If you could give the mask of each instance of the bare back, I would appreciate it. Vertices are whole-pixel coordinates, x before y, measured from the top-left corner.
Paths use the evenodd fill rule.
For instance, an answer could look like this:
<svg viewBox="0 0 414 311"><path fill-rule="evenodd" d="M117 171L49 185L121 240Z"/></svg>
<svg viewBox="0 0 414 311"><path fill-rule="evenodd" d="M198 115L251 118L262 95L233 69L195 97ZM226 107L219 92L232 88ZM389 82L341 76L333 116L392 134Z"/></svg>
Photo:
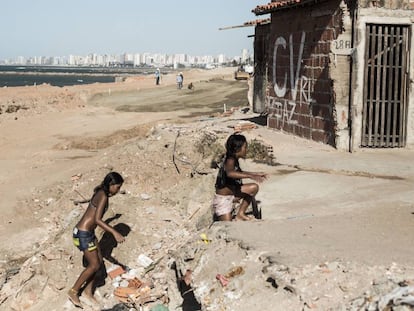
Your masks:
<svg viewBox="0 0 414 311"><path fill-rule="evenodd" d="M103 215L106 211L108 206L108 197L103 190L98 190L92 197L87 209L79 222L78 221L77 227L79 230L86 231L94 231L97 226L97 219L102 219Z"/></svg>

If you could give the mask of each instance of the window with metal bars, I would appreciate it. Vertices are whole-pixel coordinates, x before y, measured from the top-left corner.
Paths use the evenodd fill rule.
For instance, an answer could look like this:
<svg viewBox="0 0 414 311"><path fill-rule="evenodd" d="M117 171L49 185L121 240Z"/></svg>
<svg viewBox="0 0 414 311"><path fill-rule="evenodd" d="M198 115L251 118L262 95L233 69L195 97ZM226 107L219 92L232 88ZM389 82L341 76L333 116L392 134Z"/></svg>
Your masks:
<svg viewBox="0 0 414 311"><path fill-rule="evenodd" d="M406 144L407 110L408 77L409 37L409 26L403 25L395 25L367 24L366 31L366 37L365 66L362 133L361 145L364 147L404 147Z"/></svg>

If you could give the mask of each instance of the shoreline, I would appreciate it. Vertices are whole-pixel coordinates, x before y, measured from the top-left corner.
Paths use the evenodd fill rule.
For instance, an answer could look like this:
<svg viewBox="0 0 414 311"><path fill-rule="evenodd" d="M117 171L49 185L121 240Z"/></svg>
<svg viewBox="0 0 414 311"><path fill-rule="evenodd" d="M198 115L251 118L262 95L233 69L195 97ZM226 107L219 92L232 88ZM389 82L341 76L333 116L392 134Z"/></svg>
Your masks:
<svg viewBox="0 0 414 311"><path fill-rule="evenodd" d="M10 87L0 87L0 123L6 119L22 118L29 116L33 113L37 114L55 111L61 111L71 109L82 109L91 97L101 94L110 94L131 91L138 91L146 89L152 89L169 87L176 85L175 74L168 74L162 76L160 85L155 85L155 78L151 75L147 75L127 77L118 82L82 84L60 87L47 84ZM191 69L185 72L185 79L184 84L193 83L215 79L233 79L234 68L228 67L209 70ZM9 109L12 113L6 113ZM18 114L15 114L17 108Z"/></svg>
<svg viewBox="0 0 414 311"><path fill-rule="evenodd" d="M24 66L22 71L16 70L0 70L0 88L9 87L20 87L33 86L45 84L53 86L64 87L76 85L81 85L99 83L105 83L122 82L129 78L138 78L144 76L149 76L153 77L156 68L149 67L123 68L109 67L64 67ZM162 73L163 77L180 71L189 72L196 69L192 68L175 69L171 68L163 68ZM67 78L75 77L75 80L64 80L65 76ZM31 80L31 83L21 80L25 78ZM200 68L197 70L209 70ZM13 68L17 70L17 66ZM55 81L52 80L56 76ZM223 67L226 68L233 68L231 67ZM104 78L109 79L104 81Z"/></svg>

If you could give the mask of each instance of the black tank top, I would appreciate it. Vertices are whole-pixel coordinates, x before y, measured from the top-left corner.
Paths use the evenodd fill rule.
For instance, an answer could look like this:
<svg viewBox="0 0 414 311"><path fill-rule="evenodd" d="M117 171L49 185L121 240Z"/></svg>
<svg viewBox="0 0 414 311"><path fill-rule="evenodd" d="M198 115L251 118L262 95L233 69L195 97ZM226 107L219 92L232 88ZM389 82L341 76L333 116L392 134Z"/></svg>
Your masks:
<svg viewBox="0 0 414 311"><path fill-rule="evenodd" d="M235 165L235 170L239 172L243 171L241 169L237 158L230 156L226 156L224 160L219 169L218 175L217 176L215 185L216 189L221 189L227 187L231 189L233 189L242 185L242 180L240 179L234 179L227 176L225 169L225 164L227 160L231 158L234 159Z"/></svg>

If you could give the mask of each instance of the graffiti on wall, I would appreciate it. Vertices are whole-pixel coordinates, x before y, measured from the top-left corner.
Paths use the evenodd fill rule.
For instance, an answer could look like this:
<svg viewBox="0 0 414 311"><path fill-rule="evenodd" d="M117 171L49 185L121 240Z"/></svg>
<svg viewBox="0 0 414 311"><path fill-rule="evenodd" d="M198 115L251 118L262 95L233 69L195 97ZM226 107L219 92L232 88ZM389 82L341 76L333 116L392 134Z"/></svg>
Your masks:
<svg viewBox="0 0 414 311"><path fill-rule="evenodd" d="M297 104L297 98L299 93L299 103L310 103L314 101L311 97L312 81L305 76L299 76L302 62L306 33L302 32L299 46L298 57L295 64L294 56L293 35L291 34L288 41L282 36L278 37L275 41L273 53L273 66L272 75L274 83L273 87L276 97L269 96L267 99L268 101L268 107L270 107L274 113L274 116L281 121L291 124L297 124L297 120L292 120ZM289 47L289 76L288 75L288 71L278 77L283 76L282 81L277 82L278 65L277 58L278 52L282 49L286 50ZM286 98L286 96L288 89L288 77L289 77L290 97Z"/></svg>

